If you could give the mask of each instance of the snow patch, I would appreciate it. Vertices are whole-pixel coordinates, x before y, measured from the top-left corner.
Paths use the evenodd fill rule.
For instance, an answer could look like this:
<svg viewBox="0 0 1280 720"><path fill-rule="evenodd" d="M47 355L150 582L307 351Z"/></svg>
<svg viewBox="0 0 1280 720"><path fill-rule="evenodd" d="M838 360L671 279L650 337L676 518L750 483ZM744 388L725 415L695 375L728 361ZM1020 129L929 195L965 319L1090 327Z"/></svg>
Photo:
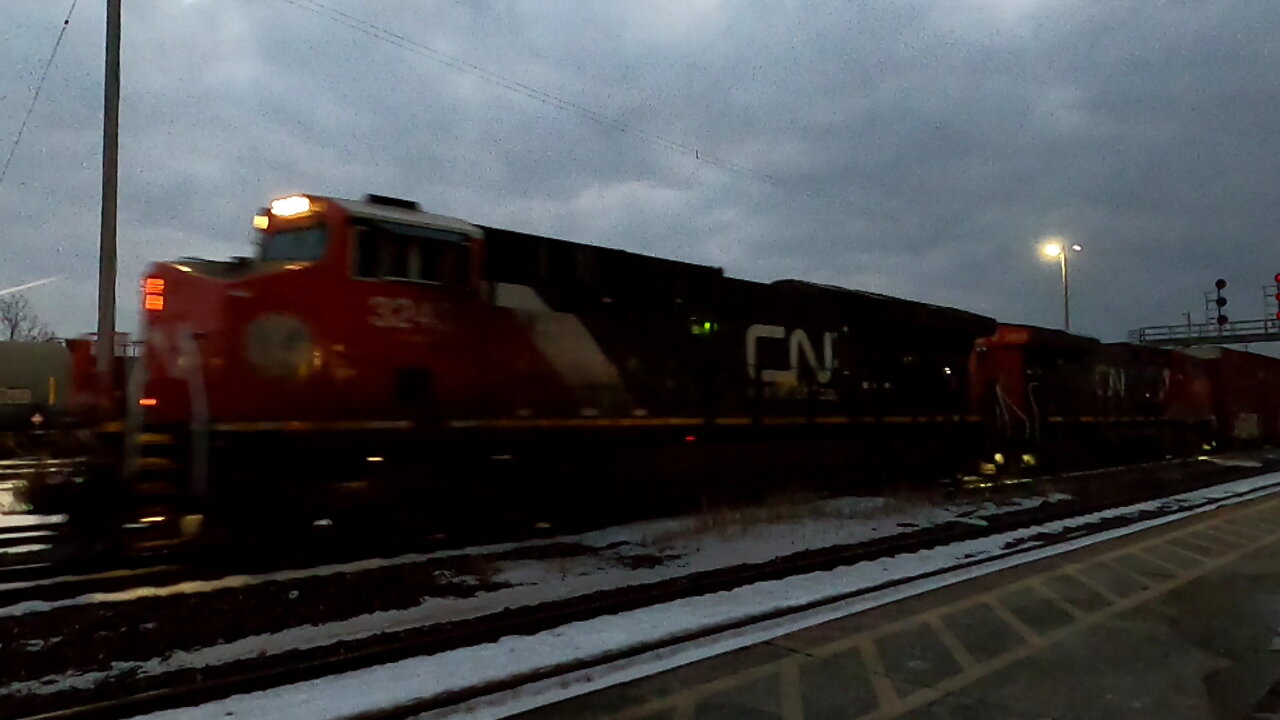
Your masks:
<svg viewBox="0 0 1280 720"><path fill-rule="evenodd" d="M437 713L441 716L502 717L699 660L961 581L1177 520L1200 512L1276 492L1280 487L1280 472L1184 494L983 538L861 563L842 568L756 584L567 625L530 636L507 637L496 642L383 665L192 707L142 716L151 720L186 718L270 717L282 720L336 718L394 706L576 661L596 659L622 648L676 639L696 631L750 619L768 611L802 607L830 600L832 604L723 633L522 688ZM1043 538L1104 520L1179 507L1192 509L1048 546ZM852 593L912 578L920 579L853 598Z"/></svg>

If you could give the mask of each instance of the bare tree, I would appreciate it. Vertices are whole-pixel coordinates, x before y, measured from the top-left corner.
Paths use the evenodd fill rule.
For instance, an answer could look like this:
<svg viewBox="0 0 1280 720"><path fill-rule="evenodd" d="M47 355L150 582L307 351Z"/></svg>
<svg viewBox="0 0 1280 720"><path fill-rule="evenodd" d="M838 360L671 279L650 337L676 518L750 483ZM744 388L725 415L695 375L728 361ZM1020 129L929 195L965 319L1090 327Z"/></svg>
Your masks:
<svg viewBox="0 0 1280 720"><path fill-rule="evenodd" d="M29 301L23 294L0 296L0 340L17 341L47 341L54 338L54 333L36 314Z"/></svg>

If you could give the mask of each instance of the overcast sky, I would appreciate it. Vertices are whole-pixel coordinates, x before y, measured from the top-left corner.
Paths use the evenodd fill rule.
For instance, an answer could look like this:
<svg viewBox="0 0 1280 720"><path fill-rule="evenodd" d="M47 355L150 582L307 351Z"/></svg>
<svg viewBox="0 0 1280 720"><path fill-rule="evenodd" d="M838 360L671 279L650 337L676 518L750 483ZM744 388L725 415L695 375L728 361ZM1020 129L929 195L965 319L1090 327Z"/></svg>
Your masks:
<svg viewBox="0 0 1280 720"><path fill-rule="evenodd" d="M1071 266L1075 330L1115 341L1132 327L1203 318L1202 291L1225 276L1234 319L1263 315L1261 287L1280 269L1276 232L1280 225L1280 1L1007 0L724 2L709 0L469 2L323 0L325 6L372 24L360 33L304 0L124 0L120 185L120 324L136 327L136 283L147 259L248 254L250 217L269 198L295 191L351 197L376 192L416 199L427 209L477 222L722 266L733 275L763 280L794 277L951 305L1013 321L1053 326L1062 322L1059 271L1035 253L1038 239L1059 234L1085 246ZM58 274L66 279L28 292L35 306L63 335L92 330L95 320L104 20L102 0L81 0L0 192L0 289ZM0 162L7 155L70 2L7 0L0 38ZM494 74L486 79L448 66L421 45ZM746 169L731 172L664 141ZM400 46L371 36L375 26L396 33ZM541 93L598 115L530 98Z"/></svg>

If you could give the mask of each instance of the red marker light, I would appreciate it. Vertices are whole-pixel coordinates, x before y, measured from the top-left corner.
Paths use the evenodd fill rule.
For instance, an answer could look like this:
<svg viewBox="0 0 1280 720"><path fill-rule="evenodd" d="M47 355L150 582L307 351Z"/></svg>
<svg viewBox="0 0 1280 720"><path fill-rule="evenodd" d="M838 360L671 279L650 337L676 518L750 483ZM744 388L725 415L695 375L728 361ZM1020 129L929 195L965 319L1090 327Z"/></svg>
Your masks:
<svg viewBox="0 0 1280 720"><path fill-rule="evenodd" d="M686 443L691 443L696 441L696 436L692 435L687 435L684 439Z"/></svg>
<svg viewBox="0 0 1280 720"><path fill-rule="evenodd" d="M164 309L164 298L165 282L163 278L149 277L145 279L143 286L144 298L144 308L149 311L159 311Z"/></svg>

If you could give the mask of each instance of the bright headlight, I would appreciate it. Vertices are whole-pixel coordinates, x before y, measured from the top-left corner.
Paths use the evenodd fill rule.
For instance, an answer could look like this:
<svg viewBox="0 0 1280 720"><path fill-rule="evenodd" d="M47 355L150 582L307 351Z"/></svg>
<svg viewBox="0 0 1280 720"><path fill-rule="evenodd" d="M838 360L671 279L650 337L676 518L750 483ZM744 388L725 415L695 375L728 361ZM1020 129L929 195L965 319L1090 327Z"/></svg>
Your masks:
<svg viewBox="0 0 1280 720"><path fill-rule="evenodd" d="M278 217L291 217L309 213L312 209L312 204L309 197L298 195L273 200L270 205L270 209L272 214Z"/></svg>

